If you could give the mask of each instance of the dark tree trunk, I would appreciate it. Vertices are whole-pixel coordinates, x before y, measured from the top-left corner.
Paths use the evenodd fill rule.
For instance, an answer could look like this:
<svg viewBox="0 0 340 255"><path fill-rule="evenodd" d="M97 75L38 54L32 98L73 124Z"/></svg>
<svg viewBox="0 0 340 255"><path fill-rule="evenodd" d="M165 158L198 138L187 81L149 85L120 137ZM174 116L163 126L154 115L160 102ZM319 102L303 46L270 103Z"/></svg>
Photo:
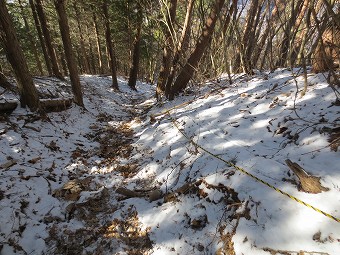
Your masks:
<svg viewBox="0 0 340 255"><path fill-rule="evenodd" d="M18 87L16 87L9 82L6 77L1 71L0 69L0 87L4 88L4 89L12 91L14 93L18 93L17 88Z"/></svg>
<svg viewBox="0 0 340 255"><path fill-rule="evenodd" d="M64 79L59 69L57 61L57 57L56 57L54 49L52 45L52 41L49 30L46 17L43 8L41 0L35 0L36 4L35 6L36 8L40 23L44 37L47 50L52 66L52 69L55 76L60 79Z"/></svg>
<svg viewBox="0 0 340 255"><path fill-rule="evenodd" d="M259 18L260 12L261 14L262 6L264 1L262 0L253 0L251 3L250 7L250 11L244 36L243 41L244 53L243 51L242 59L244 70L247 74L253 74L253 65L251 59L252 53L253 55L254 50L253 50L257 40L255 37L256 28L258 27Z"/></svg>
<svg viewBox="0 0 340 255"><path fill-rule="evenodd" d="M58 20L61 34L67 63L69 71L73 94L74 94L74 100L76 104L80 106L84 106L80 82L78 72L77 65L72 48L69 30L68 20L65 9L65 5L64 5L66 0L54 0L54 4L58 15Z"/></svg>
<svg viewBox="0 0 340 255"><path fill-rule="evenodd" d="M84 68L85 73L89 74L90 73L89 62L86 52L85 47L84 32L81 26L79 9L78 8L76 0L73 4L74 10L75 10L77 26L78 28L80 39L80 43L81 57Z"/></svg>
<svg viewBox="0 0 340 255"><path fill-rule="evenodd" d="M34 38L31 33L31 30L29 26L21 0L19 0L19 5L24 23L26 32L27 33L31 49L33 53L36 63L36 65L39 71L40 75L43 75L43 71L41 63L37 50L35 43L33 39Z"/></svg>
<svg viewBox="0 0 340 255"><path fill-rule="evenodd" d="M69 72L68 70L67 63L65 55L64 47L61 45L59 45L58 48L58 55L60 55L60 59L59 63L61 64L62 69L65 76L69 76Z"/></svg>
<svg viewBox="0 0 340 255"><path fill-rule="evenodd" d="M133 52L130 70L128 85L131 89L136 90L136 84L139 67L140 55L140 46L141 38L142 18L142 11L140 6L139 5L138 16L139 14L138 21L138 25L136 34L135 39L133 45Z"/></svg>
<svg viewBox="0 0 340 255"><path fill-rule="evenodd" d="M271 35L270 34L271 29L273 28L274 22L276 22L276 21L278 17L279 8L278 7L282 6L281 1L282 3L282 0L278 0L274 8L271 13L270 17L267 24L266 23L265 28L260 39L257 42L257 46L256 44L255 50L253 54L253 59L252 61L255 67L257 63L260 59L260 56L262 52L266 52L267 47L265 47L265 43L269 44L271 41L273 36Z"/></svg>
<svg viewBox="0 0 340 255"><path fill-rule="evenodd" d="M175 77L177 66L178 63L184 49L184 47L186 43L189 39L189 34L192 16L192 12L195 0L189 0L185 19L181 36L173 58L172 65L167 81L165 89L165 93L166 97L168 97L170 93L172 84Z"/></svg>
<svg viewBox="0 0 340 255"><path fill-rule="evenodd" d="M35 25L41 46L45 62L48 73L51 77L53 74L53 73L51 65L46 47L45 41L44 40L40 23L38 18L36 9L33 0L29 0L29 1L33 16Z"/></svg>
<svg viewBox="0 0 340 255"><path fill-rule="evenodd" d="M12 20L8 12L6 5L5 0L0 0L0 34L6 54L7 58L11 65L14 71L17 80L19 93L20 97L21 106L23 107L28 106L32 111L39 110L39 102L38 93L28 69L27 63L22 50L17 36L14 28Z"/></svg>
<svg viewBox="0 0 340 255"><path fill-rule="evenodd" d="M163 25L163 32L165 36L165 44L163 50L162 64L161 67L157 84L156 95L156 97L159 97L165 90L167 79L170 73L171 62L173 54L174 49L173 38L174 31L173 26L174 28L176 14L177 4L177 0L171 0L170 3L169 12L166 18L167 25Z"/></svg>
<svg viewBox="0 0 340 255"><path fill-rule="evenodd" d="M85 28L87 37L87 41L89 50L90 57L88 59L89 63L90 73L95 74L97 73L96 62L96 57L94 53L92 39L91 39L92 37L90 33L92 32L88 25L86 24Z"/></svg>
<svg viewBox="0 0 340 255"><path fill-rule="evenodd" d="M105 21L106 33L105 31L106 42L109 54L109 61L112 77L112 86L115 90L119 90L117 77L116 64L116 58L114 50L114 48L111 35L110 24L109 15L108 13L107 0L105 0L103 6L103 11L105 19Z"/></svg>
<svg viewBox="0 0 340 255"><path fill-rule="evenodd" d="M169 98L171 101L174 97L174 95L184 90L194 73L196 68L204 53L209 44L212 35L214 31L215 25L218 18L220 12L224 4L225 0L216 0L208 17L206 23L200 36L196 44L196 46L193 52L190 56L187 62L182 69L176 80L173 85L169 94Z"/></svg>
<svg viewBox="0 0 340 255"><path fill-rule="evenodd" d="M298 0L296 6L294 6L294 1L292 2L290 7L291 11L290 17L286 23L284 29L284 35L279 51L278 59L276 63L276 67L281 67L285 66L285 64L290 56L289 55L290 44L293 40L295 36L292 31L292 29L296 23L299 14L302 7L302 0Z"/></svg>
<svg viewBox="0 0 340 255"><path fill-rule="evenodd" d="M248 74L252 74L253 72L252 67L253 69L253 64L251 60L251 56L255 53L254 49L255 45L255 37L256 27L258 26L259 16L261 12L262 5L264 1L262 0L252 0L249 8L247 13L246 22L243 32L242 38L240 38L241 42L238 47L238 51L237 56L235 62L235 72L241 72L243 71Z"/></svg>

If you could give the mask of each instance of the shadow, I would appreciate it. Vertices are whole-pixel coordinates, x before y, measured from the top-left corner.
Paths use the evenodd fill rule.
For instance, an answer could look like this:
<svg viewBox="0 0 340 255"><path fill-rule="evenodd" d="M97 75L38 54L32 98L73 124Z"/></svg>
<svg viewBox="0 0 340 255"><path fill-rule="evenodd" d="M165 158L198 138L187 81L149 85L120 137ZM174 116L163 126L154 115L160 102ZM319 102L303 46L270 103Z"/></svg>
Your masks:
<svg viewBox="0 0 340 255"><path fill-rule="evenodd" d="M120 93L112 91L110 77L82 76L81 80L84 90L85 111L75 106L65 112L48 114L48 120L36 119L19 109L15 110L8 121L0 121L1 143L0 161L5 163L12 158L17 160L16 164L0 171L0 233L0 251L5 254L71 254L75 251L92 253L149 252L155 254L214 254L222 250L226 253L232 250L237 254L269 254L264 248L286 251L296 255L300 250L320 252L337 249L340 227L327 217L288 198L197 148L181 135L168 116L158 116L152 124L150 115L195 98L195 96L181 97L160 107L154 106L143 121L135 118L155 101L148 101L154 93L151 85L137 83L138 92L131 91L124 80L120 80ZM206 97L197 98L192 103L171 112L171 116L177 120L181 128L189 137L209 151L225 160L230 161L266 182L315 206L339 217L337 205L339 201L340 181L338 152L329 151L326 129L339 125L338 109L330 103L336 98L320 74L308 76L310 86L305 97L295 99L296 84L290 72L283 70L268 75L268 81L258 74L245 82L242 77L232 85ZM100 145L97 139L108 137L108 129L121 127L123 122L129 122L134 131L134 136L123 135L118 139L130 139L133 149L127 157L100 158L98 149ZM321 177L322 185L331 190L318 194L309 194L298 191L297 179L285 164L287 158L299 163L309 174ZM151 190L156 188L165 193L173 193L188 183L194 183L193 188L175 196L174 200L166 202L162 199L151 202L145 197L123 197L115 191L120 187L125 187L131 190ZM71 201L55 196L53 191L62 189L71 180L80 182L77 200ZM136 163L136 171L129 175L117 168ZM303 84L302 78L297 76L297 84L300 90ZM118 142L112 142L112 147L118 147Z"/></svg>
<svg viewBox="0 0 340 255"><path fill-rule="evenodd" d="M270 82L257 77L249 81L246 85L230 87L215 95L211 95L207 98L199 98L182 108L173 110L171 116L176 119L186 135L205 148L228 161L232 161L256 176L276 187L334 215L339 215L335 205L331 205L326 201L338 201L334 194L339 191L339 173L336 168L340 163L337 153L330 151L327 141L327 133L323 132L325 127L336 127L339 123L336 106L331 105L335 97L322 75L312 75L308 77L309 85L307 95L302 98L295 98L296 84L301 91L304 82L299 75L295 82L290 72L282 70L282 74L275 73L276 78L271 78ZM148 129L144 129L138 142L147 148L158 148L152 152L159 162L147 170L152 171L156 181L165 189L175 190L186 182L201 179L214 178L214 184L223 184L237 191L241 200L250 207L250 221L242 217L233 240L239 241L233 245L239 254L270 247L295 254L304 249L322 252L319 246L321 242L313 240L313 235L321 229L329 251L335 248L331 241L339 232L330 227L334 221L315 211L279 193L234 169L226 167L224 163L201 151L198 155L193 145L182 136L167 117L159 117L159 122ZM287 158L299 163L310 174L322 177L322 184L333 190L319 194L308 194L299 192L296 183L297 179L285 164ZM193 233L182 228L182 235L192 239L198 237L203 247L210 247L200 253L196 250L191 254L213 254L221 245L221 240L215 239L213 248L207 244L214 234L207 229L203 232ZM214 214L218 219L222 214L216 212L222 209L224 204L216 205L204 201L205 206L219 208ZM186 197L181 195L179 204L183 206L193 208L196 200L192 197L191 203L181 201ZM177 252L196 248L185 238L186 248L174 246ZM155 142L161 139L167 141L160 146ZM166 225L162 233L175 227ZM170 103L162 107L166 109L176 104ZM163 239L156 236L155 238L165 243ZM217 223L213 229L217 232ZM174 234L173 238L181 239ZM163 111L157 108L155 112ZM182 168L177 166L182 162ZM182 214L181 220L186 219Z"/></svg>

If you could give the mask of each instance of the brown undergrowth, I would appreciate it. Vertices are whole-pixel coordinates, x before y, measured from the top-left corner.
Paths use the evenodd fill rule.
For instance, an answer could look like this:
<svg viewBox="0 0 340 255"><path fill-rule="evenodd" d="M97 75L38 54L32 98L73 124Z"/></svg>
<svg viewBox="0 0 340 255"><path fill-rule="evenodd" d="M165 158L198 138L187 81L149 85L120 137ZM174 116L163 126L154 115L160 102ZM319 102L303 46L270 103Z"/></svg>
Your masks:
<svg viewBox="0 0 340 255"><path fill-rule="evenodd" d="M63 187L53 192L54 196L60 200L65 201L65 219L52 219L53 224L49 230L49 236L46 240L51 247L51 254L93 254L98 255L111 254L115 254L120 251L130 255L147 255L152 247L152 243L149 237L149 228L143 229L142 224L140 223L136 209L132 206L124 209L124 203L117 200L114 188L108 189L97 182L95 176L85 177L81 175L78 176L72 176L72 179L63 185ZM98 166L103 169L114 166L109 172L114 171L126 178L134 176L137 172L138 165L134 162L126 164L121 162L122 159L128 159L133 149L132 143L133 139L133 132L128 123L126 122L118 126L105 125L103 128L98 125L93 125L91 134L87 135L87 138L99 143L99 147L94 152L90 153L78 149L72 153L71 157L76 160L86 163L90 156L94 154L100 157L101 161ZM104 122L105 119L110 120L107 116L100 115L97 122ZM74 227L70 222L80 222L79 227ZM118 209L121 213L117 214Z"/></svg>

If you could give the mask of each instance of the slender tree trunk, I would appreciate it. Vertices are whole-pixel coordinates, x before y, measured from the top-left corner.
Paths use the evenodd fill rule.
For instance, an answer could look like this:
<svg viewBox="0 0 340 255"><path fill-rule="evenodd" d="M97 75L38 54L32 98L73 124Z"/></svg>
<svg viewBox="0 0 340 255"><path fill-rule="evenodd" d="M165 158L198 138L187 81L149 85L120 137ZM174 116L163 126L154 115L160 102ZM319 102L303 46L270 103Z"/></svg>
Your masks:
<svg viewBox="0 0 340 255"><path fill-rule="evenodd" d="M140 55L141 32L142 26L142 9L140 5L139 4L138 17L138 25L136 34L135 39L133 45L133 51L129 78L128 85L131 89L136 90L136 84L139 67Z"/></svg>
<svg viewBox="0 0 340 255"><path fill-rule="evenodd" d="M85 73L89 74L90 73L89 62L85 48L84 32L81 26L80 19L80 15L79 11L76 0L73 4L73 7L75 11L76 16L76 20L80 38L80 43L81 57L84 68Z"/></svg>
<svg viewBox="0 0 340 255"><path fill-rule="evenodd" d="M289 52L291 44L295 36L292 30L295 24L297 19L300 12L300 8L302 7L302 1L304 0L298 0L296 5L293 4L295 3L293 0L290 7L291 11L289 19L286 22L284 29L284 34L282 42L280 46L278 57L278 59L276 63L276 67L279 67L284 66L290 56L289 57Z"/></svg>
<svg viewBox="0 0 340 255"><path fill-rule="evenodd" d="M37 50L35 43L33 39L34 38L31 33L31 30L28 23L26 16L21 0L19 0L19 5L24 23L26 32L27 33L31 49L33 53L37 67L37 68L39 71L40 75L43 75L43 71L41 63Z"/></svg>
<svg viewBox="0 0 340 255"><path fill-rule="evenodd" d="M46 17L43 8L41 0L35 0L36 4L36 8L39 19L44 37L46 46L49 56L52 65L52 69L55 76L60 79L64 79L59 69L57 61L57 56L56 58L55 52L53 48L52 41L49 30Z"/></svg>
<svg viewBox="0 0 340 255"><path fill-rule="evenodd" d="M278 8L283 6L283 0L277 0L277 3L274 8L271 12L270 16L267 21L267 23L261 37L258 41L253 54L253 58L252 61L255 67L259 60L261 53L268 47L265 47L265 43L271 43L271 37L270 32L272 28L278 17ZM272 0L268 0L268 5L270 5Z"/></svg>
<svg viewBox="0 0 340 255"><path fill-rule="evenodd" d="M19 93L20 97L21 106L23 107L28 106L32 111L39 110L39 102L38 93L33 81L32 77L29 72L28 66L15 31L13 23L6 6L5 0L0 0L0 34L6 54L7 58L11 65L14 71L17 80Z"/></svg>
<svg viewBox="0 0 340 255"><path fill-rule="evenodd" d="M306 63L306 59L303 52L304 50L307 37L307 31L312 31L310 27L307 27L307 22L303 22L303 18L306 16L306 12L309 10L310 0L304 0L302 8L297 18L294 26L293 35L292 50L293 54L291 56L291 62L295 64L298 57L298 61L301 59L303 63L302 64ZM301 23L302 25L303 23L302 28L301 27ZM299 58L302 57L303 55L303 58Z"/></svg>
<svg viewBox="0 0 340 255"><path fill-rule="evenodd" d="M156 91L156 97L159 97L165 90L165 88L168 76L169 76L172 57L174 49L174 27L176 14L177 4L177 0L170 0L170 4L169 11L166 10L166 25L163 26L163 31L165 38L165 44L163 50L162 64L161 67L158 79Z"/></svg>
<svg viewBox="0 0 340 255"><path fill-rule="evenodd" d="M213 6L209 15L207 19L201 35L198 40L195 48L193 52L190 56L187 62L184 66L173 85L170 92L169 97L171 101L174 97L174 95L185 89L189 81L192 77L197 67L199 62L203 55L203 54L208 46L212 35L214 31L215 25L222 8L224 4L225 0L215 0Z"/></svg>
<svg viewBox="0 0 340 255"><path fill-rule="evenodd" d="M97 73L96 69L96 57L94 53L92 39L92 35L90 34L91 32L89 27L87 23L85 26L85 29L87 37L87 43L89 50L89 59L88 57L89 65L89 69L91 74L95 74Z"/></svg>
<svg viewBox="0 0 340 255"><path fill-rule="evenodd" d="M53 73L50 60L48 54L43 36L42 31L35 6L33 0L29 0L29 2L32 12L36 29L37 29L37 32L42 50L46 66L48 73L51 77L53 74Z"/></svg>
<svg viewBox="0 0 340 255"><path fill-rule="evenodd" d="M105 34L106 38L106 42L109 55L109 61L112 77L112 86L115 90L119 90L117 77L116 64L116 58L114 50L114 46L112 40L110 26L109 14L108 13L107 0L104 0L103 9L105 20L106 33Z"/></svg>
<svg viewBox="0 0 340 255"><path fill-rule="evenodd" d="M97 19L95 12L93 12L93 23L95 31L96 37L96 43L98 58L99 72L102 73L104 72L103 67L103 59L102 48L99 34L99 30L98 26Z"/></svg>
<svg viewBox="0 0 340 255"><path fill-rule="evenodd" d="M256 26L255 22L256 22L257 13L259 12L259 8L262 4L262 0L252 0L249 8L247 14L246 22L242 38L240 38L241 42L239 45L239 50L235 62L235 72L241 72L243 71L248 74L252 74L252 65L250 57L251 53L252 55L252 50L254 46L254 39Z"/></svg>
<svg viewBox="0 0 340 255"><path fill-rule="evenodd" d="M58 15L58 20L61 34L64 48L65 52L65 55L69 71L73 94L74 94L74 100L76 104L80 106L84 106L80 82L76 62L72 48L69 29L68 20L65 9L65 0L54 0L54 4Z"/></svg>
<svg viewBox="0 0 340 255"><path fill-rule="evenodd" d="M59 45L58 48L58 54L60 55L60 59L59 63L60 63L64 74L66 75L64 76L68 76L69 75L68 66L67 68L67 63L65 55L65 51L63 47L63 45Z"/></svg>
<svg viewBox="0 0 340 255"><path fill-rule="evenodd" d="M247 26L246 31L244 35L243 46L245 49L243 57L243 61L244 71L248 74L253 74L253 70L252 70L254 65L252 64L251 57L252 56L254 47L258 39L255 36L256 29L258 26L261 11L263 4L264 0L253 0L250 9L254 9L253 10L250 14L250 18L249 23Z"/></svg>
<svg viewBox="0 0 340 255"><path fill-rule="evenodd" d="M186 15L180 40L179 41L177 48L174 54L172 65L167 81L165 89L165 93L166 97L168 97L170 93L172 84L175 77L178 62L183 51L184 44L189 40L189 33L192 17L192 12L195 0L189 0L187 7Z"/></svg>

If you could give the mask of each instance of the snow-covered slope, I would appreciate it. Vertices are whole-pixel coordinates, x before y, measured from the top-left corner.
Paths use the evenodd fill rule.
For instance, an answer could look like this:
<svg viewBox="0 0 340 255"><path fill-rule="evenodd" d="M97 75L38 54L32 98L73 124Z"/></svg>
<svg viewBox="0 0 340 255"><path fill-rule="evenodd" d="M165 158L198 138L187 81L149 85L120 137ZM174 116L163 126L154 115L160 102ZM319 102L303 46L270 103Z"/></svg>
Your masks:
<svg viewBox="0 0 340 255"><path fill-rule="evenodd" d="M231 85L222 77L220 81L208 84L199 91L161 104L152 99L153 86L138 83L138 92L130 91L124 81L120 81L121 94L111 91L108 77L82 76L86 110L75 107L61 113L49 113L46 119L19 109L0 120L0 166L0 254L243 254L340 254L340 223L286 196L243 173L242 169L271 185L339 219L340 215L340 162L339 151L335 151L337 139L330 147L329 137L339 135L340 119L340 107L333 104L336 98L333 90L329 87L323 74L309 74L307 94L301 98L299 93L303 88L303 76L288 70L279 70L273 73L260 73L251 77L235 76ZM314 194L304 192L298 187L299 180L286 163L287 159L298 164L310 175L319 177L324 191ZM55 85L56 81L44 81L38 89Z"/></svg>
<svg viewBox="0 0 340 255"><path fill-rule="evenodd" d="M301 251L317 254L340 254L340 223L333 220L279 193L196 147L185 138L173 123L174 118L182 132L196 143L217 156L238 166L266 182L340 219L340 161L339 152L331 151L328 140L329 134L327 130L340 127L340 108L331 104L335 102L335 95L322 74L317 75L309 74L307 94L301 98L299 93L303 88L303 76L294 77L291 71L279 70L274 73L238 78L233 85L222 84L225 88L194 100L185 106L170 110L170 114L158 115L160 111L166 111L179 102L166 103L162 109L155 108L148 115L155 115L152 126L147 122L142 125L136 125L140 138L136 144L139 149L152 155L154 161L146 163L135 178L153 178L163 191L172 191L188 182L198 182L197 189L188 194L178 196L178 201L162 204L139 215L144 224L151 227L152 237L155 241L155 254L211 254L224 249L227 233L234 233L233 239L235 254L277 254L296 254ZM310 174L321 178L321 184L330 190L317 194L311 194L300 191L295 183L299 181L285 163L286 158L296 162ZM193 228L190 224L197 214L207 218L205 226L200 229ZM230 199L230 192L235 192L238 199Z"/></svg>

